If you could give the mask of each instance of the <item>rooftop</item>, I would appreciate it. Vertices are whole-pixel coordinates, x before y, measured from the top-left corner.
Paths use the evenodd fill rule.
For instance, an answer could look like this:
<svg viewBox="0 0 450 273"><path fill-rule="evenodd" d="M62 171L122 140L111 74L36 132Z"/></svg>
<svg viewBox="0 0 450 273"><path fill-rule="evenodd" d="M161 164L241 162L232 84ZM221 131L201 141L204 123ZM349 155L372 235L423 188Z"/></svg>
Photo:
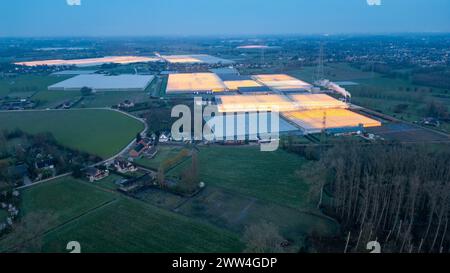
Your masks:
<svg viewBox="0 0 450 273"><path fill-rule="evenodd" d="M84 59L62 60L58 59L54 60L45 60L39 61L21 62L15 63L16 65L33 66L61 66L74 65L79 67L88 66L95 66L104 64L109 63L126 64L142 62L149 62L160 61L160 59L155 57L150 57L128 56L107 56L109 57L93 58Z"/></svg>
<svg viewBox="0 0 450 273"><path fill-rule="evenodd" d="M293 111L297 109L294 103L290 101L285 97L280 95L237 95L233 96L217 96L218 104L218 109L220 113L227 112L238 112L277 111Z"/></svg>
<svg viewBox="0 0 450 273"><path fill-rule="evenodd" d="M235 62L228 60L204 54L194 54L192 55L170 55L162 56L163 59L170 63L184 63L189 64L189 63L193 64L197 63L202 64L216 64L220 63L225 64L231 64Z"/></svg>
<svg viewBox="0 0 450 273"><path fill-rule="evenodd" d="M382 126L379 121L375 120L345 109L321 109L319 110L309 110L283 113L284 117L308 132L320 132L323 128L328 129L350 127L356 127L360 125L364 127L371 127Z"/></svg>
<svg viewBox="0 0 450 273"><path fill-rule="evenodd" d="M298 104L299 109L310 110L318 109L341 108L345 109L349 106L344 102L343 102L325 94L296 94L290 96L291 100L297 104Z"/></svg>
<svg viewBox="0 0 450 273"><path fill-rule="evenodd" d="M308 83L295 78L288 75L282 74L265 74L263 75L257 75L253 76L253 79L275 90L280 91L290 91L305 90L309 90L313 86Z"/></svg>
<svg viewBox="0 0 450 273"><path fill-rule="evenodd" d="M114 91L137 90L145 90L147 86L151 83L155 76L147 75L126 75L110 76L99 74L88 74L86 75L79 75L50 86L47 88L50 90L79 90L84 87L88 87L93 89L95 91L99 90L108 91L106 90Z"/></svg>
<svg viewBox="0 0 450 273"><path fill-rule="evenodd" d="M226 87L217 75L213 73L183 73L181 74L170 74L169 77L167 87L167 93L188 92L218 92L225 91Z"/></svg>

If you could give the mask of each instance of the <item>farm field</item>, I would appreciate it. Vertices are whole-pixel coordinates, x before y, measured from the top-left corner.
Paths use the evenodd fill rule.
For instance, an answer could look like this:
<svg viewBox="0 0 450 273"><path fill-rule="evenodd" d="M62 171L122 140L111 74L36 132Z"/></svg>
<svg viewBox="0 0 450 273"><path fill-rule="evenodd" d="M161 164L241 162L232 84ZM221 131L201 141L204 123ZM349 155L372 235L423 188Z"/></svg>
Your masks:
<svg viewBox="0 0 450 273"><path fill-rule="evenodd" d="M4 78L0 79L0 97L6 96L28 97L33 95L34 93L42 91L46 91L48 86L70 77L43 76L35 75L21 75L21 76L10 78Z"/></svg>
<svg viewBox="0 0 450 273"><path fill-rule="evenodd" d="M280 150L274 153L259 152L259 147L249 147L215 146L203 147L199 146L199 165L200 179L206 183L206 188L193 198L186 199L156 190L148 190L140 194L138 198L151 204L173 210L192 218L205 220L217 226L242 234L246 227L259 224L263 221L276 224L284 238L292 242L296 248L289 251L296 251L303 246L305 237L314 233L323 236L332 236L338 232L339 226L333 221L323 215L320 211L316 210L308 196L309 186L296 172L306 162L303 158ZM177 147L162 146L161 159L155 158L155 167L162 158L166 159L176 156ZM167 177L180 175L181 171L190 166L191 160L189 159L167 172ZM146 164L151 164L151 158Z"/></svg>
<svg viewBox="0 0 450 273"><path fill-rule="evenodd" d="M333 81L354 81L364 79L368 79L374 76L377 76L377 74L373 74L369 72L362 71L352 67L347 64L343 63L332 63L324 66L324 73L325 77ZM288 74L311 83L313 82L316 73L317 67L313 66L308 66L298 70L292 70L288 72Z"/></svg>
<svg viewBox="0 0 450 273"><path fill-rule="evenodd" d="M88 108L109 107L116 105L126 100L129 100L138 103L147 100L148 96L146 92L140 91L129 91L131 92L123 91L119 91L115 92L111 91L112 92L98 92L90 96L85 96L83 100L74 107L77 108L84 108L84 107ZM72 92L70 91L64 91L67 92Z"/></svg>
<svg viewBox="0 0 450 273"><path fill-rule="evenodd" d="M86 186L70 176L52 181L47 184L38 185L25 190L22 193L22 198L23 202L21 208L24 215L37 211L46 212L51 212L55 218L53 223L51 224L56 226L85 213L91 209L102 205L115 199L115 197L107 193L96 188L87 188Z"/></svg>
<svg viewBox="0 0 450 273"><path fill-rule="evenodd" d="M116 111L108 110L102 110L82 109L84 110L50 111L0 112L0 129L12 130L19 129L31 134L42 133L48 132L53 134L56 140L61 144L70 148L107 158L118 152L128 144L144 127L142 123Z"/></svg>
<svg viewBox="0 0 450 273"><path fill-rule="evenodd" d="M166 76L162 77L157 77L147 89L148 93L153 97L155 98L164 97L168 81L168 77Z"/></svg>
<svg viewBox="0 0 450 273"><path fill-rule="evenodd" d="M300 210L244 195L215 186L207 186L207 188L194 198L185 203L178 209L180 213L194 218L205 219L217 225L231 230L237 232L243 232L246 227L259 224L263 221L276 224L284 238L292 242L299 248L303 245L305 237L313 233L323 236L332 236L338 232L339 226L332 220L323 216L320 212L312 213L306 210Z"/></svg>
<svg viewBox="0 0 450 273"><path fill-rule="evenodd" d="M113 173L109 173L111 174L107 177L96 183L98 185L102 188L106 190L110 190L115 191L117 188L118 190L118 185L115 183L116 181L124 179L123 177Z"/></svg>
<svg viewBox="0 0 450 273"><path fill-rule="evenodd" d="M414 85L409 80L403 79L394 79L383 77L377 77L372 79L356 80L361 84L358 86L349 86L348 89L353 95L352 102L359 105L388 114L407 121L417 121L426 116L426 108L429 103L436 102L448 105L450 100L445 94L445 90L423 86Z"/></svg>
<svg viewBox="0 0 450 273"><path fill-rule="evenodd" d="M66 102L67 101L71 100L75 100L80 97L81 97L81 93L77 91L70 91L72 92L64 91L51 91L45 90L47 91L41 91L33 95L32 100L36 101L37 103L37 107L38 109L42 109L53 108Z"/></svg>
<svg viewBox="0 0 450 273"><path fill-rule="evenodd" d="M143 157L135 160L136 163L148 168L155 170L157 170L161 164L162 163L166 160L174 157L184 148L181 146L169 146L159 145L158 147L158 151L154 158L151 159Z"/></svg>
<svg viewBox="0 0 450 273"><path fill-rule="evenodd" d="M59 220L49 225L42 241L42 252L65 252L67 242L75 240L81 243L83 252L210 252L238 252L242 250L242 245L235 234L215 227L211 225L151 206L140 201L128 198L116 193L104 191L92 184L75 180L71 178L64 178L27 189L23 192L24 198L24 211L25 215L35 212L45 212L56 216ZM8 243L9 236L0 242L0 249Z"/></svg>
<svg viewBox="0 0 450 273"><path fill-rule="evenodd" d="M308 186L296 173L301 167L306 160L296 155L288 153L280 149L275 152L261 152L258 146L250 147L246 146L238 147L213 146L209 147L200 147L200 151L198 155L199 161L198 165L200 174L200 179L208 185L212 185L230 190L256 198L295 208L305 208L309 206L307 199L308 190ZM187 160L170 171L167 175L177 175L190 164L190 160Z"/></svg>

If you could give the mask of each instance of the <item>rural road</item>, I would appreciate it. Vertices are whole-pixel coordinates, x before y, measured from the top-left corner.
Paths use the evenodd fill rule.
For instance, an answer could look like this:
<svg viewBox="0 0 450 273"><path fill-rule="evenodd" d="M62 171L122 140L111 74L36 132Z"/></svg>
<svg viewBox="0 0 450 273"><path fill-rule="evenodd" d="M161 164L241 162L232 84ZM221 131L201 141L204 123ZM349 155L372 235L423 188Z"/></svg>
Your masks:
<svg viewBox="0 0 450 273"><path fill-rule="evenodd" d="M122 114L126 115L144 124L144 128L141 134L145 135L148 130L148 126L145 120L141 119L126 112L117 109L107 108L84 108L82 109L60 109L44 110L46 109L40 110L28 110L6 111L0 111L0 113L5 112L31 112L54 111L68 111L87 110L85 109L94 110L106 110L118 112ZM134 137L133 140L125 147L121 151L107 159L89 166L89 167L93 167L101 165L114 160L116 158L121 156L135 144L136 140ZM17 190L28 188L33 186L51 181L57 179L71 175L71 171L54 177L36 182L26 185L15 188Z"/></svg>

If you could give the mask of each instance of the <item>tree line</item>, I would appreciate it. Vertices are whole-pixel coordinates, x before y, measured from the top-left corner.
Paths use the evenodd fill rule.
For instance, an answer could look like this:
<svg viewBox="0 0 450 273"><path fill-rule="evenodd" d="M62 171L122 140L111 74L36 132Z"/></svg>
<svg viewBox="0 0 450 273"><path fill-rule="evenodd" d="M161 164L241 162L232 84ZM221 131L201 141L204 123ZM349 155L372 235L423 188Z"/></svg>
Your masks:
<svg viewBox="0 0 450 273"><path fill-rule="evenodd" d="M351 142L334 146L323 153L320 160L316 162L310 177L314 178L312 190L314 197L319 200L319 205L326 213L335 218L341 223L347 240L346 244L349 251L364 251L367 242L376 240L381 243L385 251L398 252L450 252L450 240L448 232L450 209L450 146L445 144L435 145L411 146L395 144L358 145ZM328 194L331 201L324 202L323 194Z"/></svg>

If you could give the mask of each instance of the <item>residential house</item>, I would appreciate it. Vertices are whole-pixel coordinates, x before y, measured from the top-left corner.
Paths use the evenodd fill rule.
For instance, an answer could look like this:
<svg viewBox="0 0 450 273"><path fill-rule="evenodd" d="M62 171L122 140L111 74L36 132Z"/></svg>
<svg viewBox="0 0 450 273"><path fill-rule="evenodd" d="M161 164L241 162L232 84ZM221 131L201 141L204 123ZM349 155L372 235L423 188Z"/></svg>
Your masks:
<svg viewBox="0 0 450 273"><path fill-rule="evenodd" d="M135 172L138 170L135 165L128 161L124 159L117 159L114 161L114 165L117 171L121 173Z"/></svg>
<svg viewBox="0 0 450 273"><path fill-rule="evenodd" d="M164 142L168 142L169 141L169 137L164 134L161 134L159 138L159 142L164 143Z"/></svg>
<svg viewBox="0 0 450 273"><path fill-rule="evenodd" d="M151 144L151 140L149 138L145 138L143 139L137 143L136 144L133 149L129 153L131 157L135 158L141 156L146 150L150 148Z"/></svg>
<svg viewBox="0 0 450 273"><path fill-rule="evenodd" d="M55 168L55 162L54 160L50 158L51 159L45 159L39 160L35 162L35 168L41 170L50 170Z"/></svg>
<svg viewBox="0 0 450 273"><path fill-rule="evenodd" d="M125 100L125 101L118 104L118 107L121 108L130 108L135 106L135 103L129 100Z"/></svg>
<svg viewBox="0 0 450 273"><path fill-rule="evenodd" d="M85 170L86 176L90 182L93 182L98 181L110 175L108 170L101 170L95 167L90 167Z"/></svg>

